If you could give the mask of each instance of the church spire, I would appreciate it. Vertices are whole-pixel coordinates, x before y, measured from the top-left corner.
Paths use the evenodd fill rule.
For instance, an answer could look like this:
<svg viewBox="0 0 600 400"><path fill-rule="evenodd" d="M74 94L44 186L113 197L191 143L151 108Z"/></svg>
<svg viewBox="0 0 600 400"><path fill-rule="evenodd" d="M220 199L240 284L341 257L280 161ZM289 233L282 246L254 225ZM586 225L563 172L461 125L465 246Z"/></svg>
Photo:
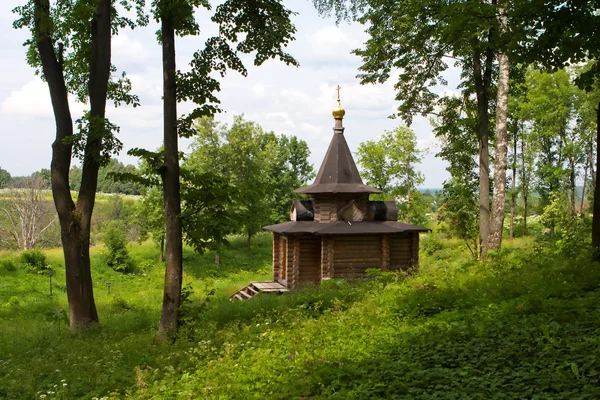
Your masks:
<svg viewBox="0 0 600 400"><path fill-rule="evenodd" d="M337 101L337 105L333 110L332 114L335 120L334 133L328 149L315 180L313 184L295 190L295 192L308 194L325 193L381 193L381 190L364 185L360 177L358 169L354 161L350 150L343 134L344 130L342 124L342 120L345 114L345 110L341 105L339 92L341 88L338 84L336 89L338 94Z"/></svg>

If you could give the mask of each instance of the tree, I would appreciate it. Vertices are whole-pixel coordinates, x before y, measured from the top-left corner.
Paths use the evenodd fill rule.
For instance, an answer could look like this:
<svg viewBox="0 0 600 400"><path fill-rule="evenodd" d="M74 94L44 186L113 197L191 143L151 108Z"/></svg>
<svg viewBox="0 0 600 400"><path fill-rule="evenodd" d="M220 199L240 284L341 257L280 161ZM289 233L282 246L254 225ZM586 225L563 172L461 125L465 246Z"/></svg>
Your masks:
<svg viewBox="0 0 600 400"><path fill-rule="evenodd" d="M306 185L314 176L312 165L308 161L310 151L306 142L294 136L275 135L272 131L259 136L260 148L268 155L264 161L267 175L267 183L268 189L266 194L270 217L267 223L279 223L289 220L289 213L292 201L298 198L298 194L294 193L295 189Z"/></svg>
<svg viewBox="0 0 600 400"><path fill-rule="evenodd" d="M422 196L414 195L415 188L424 182L423 174L415 169L421 161L424 151L417 148L416 136L413 131L403 125L393 130L385 132L379 141L368 141L360 144L357 152L358 161L368 185L374 186L386 192L393 197L396 201L400 201L399 212L399 217L406 222L413 222L417 219L423 221L423 216L416 211L425 211L423 207L417 207L417 203Z"/></svg>
<svg viewBox="0 0 600 400"><path fill-rule="evenodd" d="M502 49L498 57L499 69L499 73L497 85L495 147L494 178L492 212L490 224L490 229L486 245L487 249L498 249L501 247L505 213L506 176L507 160L508 116L509 82L509 72L510 66L508 50ZM508 0L499 0L498 14L499 30L501 35L505 35L508 30Z"/></svg>
<svg viewBox="0 0 600 400"><path fill-rule="evenodd" d="M111 79L114 68L111 64L111 44L112 34L118 32L119 28L136 26L134 21L118 14L111 0L58 0L52 3L48 0L30 0L24 5L13 10L21 16L13 25L17 28L29 28L33 36L25 43L28 47L27 60L43 77L48 84L56 125L56 139L52 146L51 177L53 198L61 226L61 238L64 252L71 331L77 330L99 322L94 300L89 255L91 217L93 212L99 167L108 161L111 153L120 149L120 143L113 133L118 129L105 118L106 99L112 99L116 105L123 103L137 105L137 98L127 93L131 86L126 77ZM83 159L81 187L75 204L71 195L69 185L69 170L73 155ZM89 103L89 110L77 123L77 133L74 129L68 97L69 92L75 94L80 102ZM127 10L131 10L132 3L126 0L119 3ZM143 0L134 0L134 4L141 8Z"/></svg>
<svg viewBox="0 0 600 400"><path fill-rule="evenodd" d="M365 142L360 143L357 150L358 162L361 168L361 173L367 184L376 188L386 193L391 193L392 189L391 175L392 173L391 163L389 159L389 150L386 142L382 140L376 141L370 140Z"/></svg>
<svg viewBox="0 0 600 400"><path fill-rule="evenodd" d="M555 191L567 190L571 192L571 202L574 211L574 201L576 168L581 159L581 148L572 126L574 114L575 94L575 88L571 83L569 74L563 69L551 74L531 69L527 72L525 85L527 89L525 101L520 104L524 117L531 123L533 141L538 144L540 152L536 168L537 190L541 197L543 206L550 203L550 194Z"/></svg>
<svg viewBox="0 0 600 400"><path fill-rule="evenodd" d="M591 178L590 183L591 190L594 191L594 167L593 162L595 151L596 130L598 122L597 119L597 110L600 106L600 84L596 83L586 90L578 90L576 93L575 105L576 121L576 134L581 140L585 155L585 161L582 190L579 212L583 212L583 208L588 182L588 171ZM589 68L593 67L594 62L590 62L583 68L576 70L576 76L578 77L586 73Z"/></svg>
<svg viewBox="0 0 600 400"><path fill-rule="evenodd" d="M259 125L253 122L244 120L242 116L235 116L232 126L216 123L210 118L201 119L196 127L199 135L192 145L193 150L186 165L189 170L204 175L209 174L227 183L231 188L231 203L227 211L235 223L235 230L247 236L248 251L250 251L251 239L263 226L271 221L272 210L269 201L269 195L277 197L276 186L269 186L276 183L270 175L272 163L279 151L277 141L273 142L274 135L265 133Z"/></svg>
<svg viewBox="0 0 600 400"><path fill-rule="evenodd" d="M35 249L45 232L53 226L56 221L56 217L52 212L49 200L46 199L46 184L41 177L31 177L24 180L24 187L10 189L4 194L4 198L0 203L0 211L3 215L3 223L0 229L6 232L11 239L14 246L19 251Z"/></svg>
<svg viewBox="0 0 600 400"><path fill-rule="evenodd" d="M441 141L441 150L437 155L449 163L447 169L450 174L450 179L444 182L442 194L443 201L438 214L438 221L444 223L443 227L450 235L461 238L471 252L474 258L478 259L481 255L478 218L478 177L476 173L478 149L478 137L472 133L478 130L477 113L477 103L466 94L461 98L454 96L441 99L441 107L438 117L432 120L435 136Z"/></svg>
<svg viewBox="0 0 600 400"><path fill-rule="evenodd" d="M0 169L0 189L6 188L9 184L11 180L11 176L9 172L1 168Z"/></svg>
<svg viewBox="0 0 600 400"><path fill-rule="evenodd" d="M550 1L516 1L515 13L518 17L519 23L514 25L515 31L518 38L522 39L519 43L523 50L518 61L527 64L536 64L548 69L561 68L581 62L591 62L590 66L585 72L578 76L575 82L580 89L590 92L598 90L600 74L600 17L598 1L586 2L552 0ZM594 202L592 226L592 247L596 249L600 248L600 202ZM596 106L596 173L595 181L598 183L600 160L600 98L598 96ZM600 185L595 184L594 193L595 198L600 198Z"/></svg>
<svg viewBox="0 0 600 400"><path fill-rule="evenodd" d="M228 69L248 74L239 55L253 53L255 65L260 65L269 59L278 58L288 64L298 65L296 61L283 50L292 39L295 29L290 20L291 12L276 0L261 0L250 2L239 0L227 0L217 6L211 20L218 25L218 35L208 38L203 49L195 53L190 65L190 71L184 73L176 70L175 53L175 36L198 35L200 28L194 19L194 11L198 6L210 11L211 5L207 0L153 0L153 17L161 23L160 39L163 53L164 156L160 170L164 190L166 229L166 261L165 286L159 331L159 337L164 338L171 336L176 332L178 324L178 311L181 299L182 269L182 232L180 198L178 152L178 135L190 137L194 132L192 125L197 118L219 112L219 101L213 93L221 90L216 75L224 76ZM177 102L192 100L199 107L177 121ZM134 150L133 154L143 155L140 151ZM148 151L145 156L153 157Z"/></svg>
<svg viewBox="0 0 600 400"><path fill-rule="evenodd" d="M306 142L295 138L263 131L259 125L253 122L244 120L242 116L235 116L232 125L218 123L208 117L198 120L196 127L198 132L191 146L192 150L184 165L186 170L205 178L198 181L221 181L220 186L229 193L230 201L220 218L234 222L233 231L244 234L248 237L249 251L252 236L265 225L288 220L291 203L298 196L292 191L302 186L313 176L312 167L308 162L309 151ZM189 199L190 207L193 201Z"/></svg>
<svg viewBox="0 0 600 400"><path fill-rule="evenodd" d="M186 242L193 247L196 252L201 253L208 249L215 252L215 263L219 266L222 246L229 244L225 236L235 232L236 223L230 210L235 189L226 178L212 173L197 173L183 168L182 172L183 178L182 183L182 195L184 207L182 214L183 227Z"/></svg>

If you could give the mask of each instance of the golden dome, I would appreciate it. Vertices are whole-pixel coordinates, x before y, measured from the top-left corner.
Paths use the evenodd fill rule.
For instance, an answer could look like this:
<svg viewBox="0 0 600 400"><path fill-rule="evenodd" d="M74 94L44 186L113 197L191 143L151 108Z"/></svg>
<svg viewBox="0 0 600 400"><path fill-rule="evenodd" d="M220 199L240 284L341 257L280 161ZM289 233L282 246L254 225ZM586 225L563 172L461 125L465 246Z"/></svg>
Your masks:
<svg viewBox="0 0 600 400"><path fill-rule="evenodd" d="M341 106L340 99L340 91L341 87L339 85L336 87L337 93L337 106L332 110L332 114L335 120L336 119L343 119L343 118L345 114L345 109Z"/></svg>
<svg viewBox="0 0 600 400"><path fill-rule="evenodd" d="M341 119L343 118L345 114L345 110L341 105L339 100L338 99L337 106L332 110L332 114L335 120L336 119Z"/></svg>

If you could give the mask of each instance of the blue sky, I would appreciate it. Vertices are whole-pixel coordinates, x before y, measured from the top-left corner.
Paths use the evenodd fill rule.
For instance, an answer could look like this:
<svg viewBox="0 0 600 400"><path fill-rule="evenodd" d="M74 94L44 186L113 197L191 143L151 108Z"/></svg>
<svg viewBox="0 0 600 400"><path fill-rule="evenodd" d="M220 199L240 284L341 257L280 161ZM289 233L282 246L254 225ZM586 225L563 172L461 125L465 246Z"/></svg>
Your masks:
<svg viewBox="0 0 600 400"><path fill-rule="evenodd" d="M287 6L299 14L293 18L297 28L296 41L289 46L289 52L300 62L300 67L289 67L278 61L272 60L257 68L248 60L248 78L232 72L222 80L222 90L219 95L225 112L217 116L218 120L231 121L235 115L244 113L246 119L257 121L264 129L281 134L294 135L306 141L311 151L310 160L318 170L332 134L333 120L330 113L335 103L335 86L341 85L342 103L346 110L344 122L346 138L353 152L362 141L377 139L384 131L397 126L402 122L388 118L396 108L393 78L384 84L362 86L356 77L361 59L349 53L368 39L361 25L344 23L337 27L334 19L324 19L318 16L310 1L287 1ZM26 0L3 0L0 4L0 34L3 44L0 67L0 129L2 141L0 148L0 166L14 175L27 175L39 169L49 167L55 129L47 86L25 62L25 49L22 45L29 32L13 30L11 9ZM155 39L156 24L135 31L123 30L113 41L113 63L121 70L126 70L133 83L134 92L140 96L142 108L109 108L106 115L121 128L120 138L125 148L118 157L123 162L136 164L136 160L126 155L127 149L134 147L157 148L162 141L161 68L161 50ZM435 157L439 145L433 136L428 119L416 117L411 128L415 131L420 147L430 149L419 168L425 176L423 187L438 188L448 176L445 162ZM207 13L201 12L196 15L202 29L202 36L177 39L177 67L184 70L193 53L214 30ZM450 87L440 87L439 91L454 91L459 76L454 70L447 75ZM72 103L72 114L76 119L85 109L85 105ZM181 104L178 111L185 113L192 109L192 104ZM185 150L190 140L181 140L181 148Z"/></svg>

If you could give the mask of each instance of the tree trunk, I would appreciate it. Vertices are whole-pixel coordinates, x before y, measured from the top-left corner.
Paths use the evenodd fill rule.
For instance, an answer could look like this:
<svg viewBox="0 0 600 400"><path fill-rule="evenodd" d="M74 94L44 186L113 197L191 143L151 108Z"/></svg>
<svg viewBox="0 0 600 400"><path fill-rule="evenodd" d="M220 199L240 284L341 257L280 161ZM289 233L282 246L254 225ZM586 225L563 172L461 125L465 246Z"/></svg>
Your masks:
<svg viewBox="0 0 600 400"><path fill-rule="evenodd" d="M161 264L164 260L164 256L165 240L164 235L161 239L160 243L160 247L159 262L161 262Z"/></svg>
<svg viewBox="0 0 600 400"><path fill-rule="evenodd" d="M250 252L251 250L251 243L252 235L249 231L247 234L247 251Z"/></svg>
<svg viewBox="0 0 600 400"><path fill-rule="evenodd" d="M514 235L514 223L515 211L517 192L516 188L517 188L516 182L517 174L517 153L518 131L514 133L513 142L513 149L512 172L512 182L510 214L510 218L509 239L513 241ZM517 127L518 130L518 124Z"/></svg>
<svg viewBox="0 0 600 400"><path fill-rule="evenodd" d="M574 159L570 158L569 162L570 166L570 200L571 210L574 214L576 212L575 203L576 203L575 194L575 163Z"/></svg>
<svg viewBox="0 0 600 400"><path fill-rule="evenodd" d="M509 58L507 52L502 52L499 57L499 72L497 90L496 123L496 135L493 200L492 213L489 236L487 245L488 249L501 249L502 237L505 214L507 151L508 113L509 81ZM501 33L504 34L507 30L507 7L506 0L499 2L499 15L498 19Z"/></svg>
<svg viewBox="0 0 600 400"><path fill-rule="evenodd" d="M588 153L586 157L586 161L585 162L583 179L582 192L580 201L579 214L583 213L583 210L585 195L587 183L588 169L592 161L591 160L592 154Z"/></svg>
<svg viewBox="0 0 600 400"><path fill-rule="evenodd" d="M525 136L522 128L521 145L521 180L523 200L524 205L523 214L523 236L527 236L527 211L528 191L529 179L530 178L526 177L527 172L525 166L526 149L525 142Z"/></svg>
<svg viewBox="0 0 600 400"><path fill-rule="evenodd" d="M596 110L597 114L596 154L596 174L594 192L593 210L592 227L592 247L596 249L600 248L600 191L599 178L598 174L600 170L600 102L599 102Z"/></svg>
<svg viewBox="0 0 600 400"><path fill-rule="evenodd" d="M411 189L410 178L411 180L410 173L410 162L408 163L407 174L407 209L406 222L410 224L410 209L411 193Z"/></svg>
<svg viewBox="0 0 600 400"><path fill-rule="evenodd" d="M590 180L591 189L595 188L596 177L594 169L594 162L593 158L594 154L594 145L593 140L590 144L589 162Z"/></svg>
<svg viewBox="0 0 600 400"><path fill-rule="evenodd" d="M583 213L583 209L585 194L587 182L588 164L588 159L586 158L584 169L583 178L582 190L580 202L579 213Z"/></svg>
<svg viewBox="0 0 600 400"><path fill-rule="evenodd" d="M484 257L487 246L487 241L489 230L490 216L489 201L490 203L489 182L489 150L488 146L489 136L489 115L488 111L489 101L489 86L491 79L491 70L493 55L492 49L487 49L486 54L486 64L485 71L482 73L481 60L481 54L478 48L478 43L474 43L473 69L478 109L479 129L478 133L479 149L479 196L480 210L479 214L480 250L480 255Z"/></svg>
<svg viewBox="0 0 600 400"><path fill-rule="evenodd" d="M69 184L69 172L73 146L67 141L73 134L73 127L62 66L62 45L59 44L59 53L57 58L53 45L48 0L35 0L35 34L43 73L49 88L56 125L56 138L52 146L53 150L51 165L51 180L54 203L59 217L65 263L66 285L70 314L70 328L72 332L99 322L94 299L89 256L90 234L90 224L95 201L99 156L104 132L104 122L107 87L110 75L111 21L111 0L98 0L91 27L90 64L90 74L88 86L90 101L90 129L84 152L84 168L77 205L75 205L71 196Z"/></svg>
<svg viewBox="0 0 600 400"><path fill-rule="evenodd" d="M175 75L176 68L175 61L175 31L170 19L163 16L162 21L163 78L164 138L165 170L163 174L163 182L166 230L166 265L163 302L158 335L162 339L170 337L177 332L178 325L178 315L181 299L182 277L182 226L181 221L178 148L176 84Z"/></svg>

